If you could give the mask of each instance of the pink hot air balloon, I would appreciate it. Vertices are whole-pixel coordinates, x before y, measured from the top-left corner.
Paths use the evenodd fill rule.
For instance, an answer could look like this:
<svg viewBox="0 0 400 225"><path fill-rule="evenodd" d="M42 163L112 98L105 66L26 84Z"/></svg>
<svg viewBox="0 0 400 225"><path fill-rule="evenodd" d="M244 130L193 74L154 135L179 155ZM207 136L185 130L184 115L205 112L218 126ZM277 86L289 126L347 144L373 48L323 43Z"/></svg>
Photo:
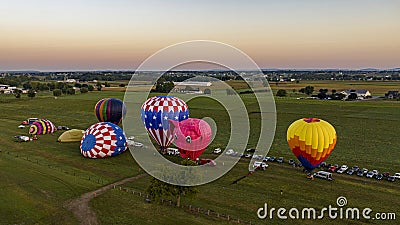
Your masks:
<svg viewBox="0 0 400 225"><path fill-rule="evenodd" d="M190 118L179 122L173 120L169 120L173 137L174 144L179 148L180 154L182 158L190 158L191 160L195 160L199 157L209 144L212 136L212 131L210 125L206 121L199 119L194 118Z"/></svg>

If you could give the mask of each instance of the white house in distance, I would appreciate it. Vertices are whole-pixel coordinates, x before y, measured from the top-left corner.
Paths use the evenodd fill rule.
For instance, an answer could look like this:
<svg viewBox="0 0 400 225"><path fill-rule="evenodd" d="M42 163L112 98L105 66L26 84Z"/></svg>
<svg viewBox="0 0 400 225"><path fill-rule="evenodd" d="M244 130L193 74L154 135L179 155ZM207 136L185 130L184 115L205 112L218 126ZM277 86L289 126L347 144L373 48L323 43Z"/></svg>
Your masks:
<svg viewBox="0 0 400 225"><path fill-rule="evenodd" d="M9 94L13 94L14 92L14 90L18 89L15 87L11 87L8 85L0 84L0 93Z"/></svg>
<svg viewBox="0 0 400 225"><path fill-rule="evenodd" d="M174 89L172 90L173 92L188 93L196 93L200 94L203 93L205 88L212 86L212 82L193 81L184 81L182 82L174 82Z"/></svg>
<svg viewBox="0 0 400 225"><path fill-rule="evenodd" d="M341 93L345 95L345 98L343 99L348 99L349 96L354 93L355 94L357 95L357 99L362 99L371 98L372 96L370 92L368 90L362 89L361 90L349 89L350 90L345 90L341 92Z"/></svg>

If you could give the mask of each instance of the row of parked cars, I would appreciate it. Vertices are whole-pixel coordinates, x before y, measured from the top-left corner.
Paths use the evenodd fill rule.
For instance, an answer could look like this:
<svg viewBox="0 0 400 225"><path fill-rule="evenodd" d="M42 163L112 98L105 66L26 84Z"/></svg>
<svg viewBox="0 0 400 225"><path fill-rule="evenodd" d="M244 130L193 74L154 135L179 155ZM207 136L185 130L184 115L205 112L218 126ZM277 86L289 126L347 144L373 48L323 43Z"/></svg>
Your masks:
<svg viewBox="0 0 400 225"><path fill-rule="evenodd" d="M397 179L400 179L400 173L396 173L392 175L388 172L379 173L379 170L369 170L365 168L361 168L357 166L354 166L350 168L346 165L331 164L327 164L324 162L322 162L319 167L325 167L327 172L337 173L341 174L345 173L349 175L355 174L361 177L374 178L378 180L386 179L393 182ZM273 162L284 163L284 158L282 157L267 156L263 157L262 155L252 154L250 153L256 153L256 149L251 148L246 150L246 153L240 154L232 149L227 150L225 154L227 155L248 158L252 158L263 161L268 162ZM290 159L287 161L289 165L301 167L301 163L296 161L292 159ZM214 149L214 153L218 154L222 152L221 148ZM257 166L260 162L257 162Z"/></svg>
<svg viewBox="0 0 400 225"><path fill-rule="evenodd" d="M322 165L322 163L320 164L325 167L326 167L328 172L335 172L341 174L345 173L349 175L351 175L356 174L357 176L370 178L374 178L378 180L381 180L385 178L389 181L395 181L396 179L400 179L400 173L396 173L392 176L389 172L385 172L381 173L377 170L369 170L366 168L361 168L358 166L354 166L350 168L346 165L338 166L340 165L336 164L331 165L331 164L326 165L326 164Z"/></svg>

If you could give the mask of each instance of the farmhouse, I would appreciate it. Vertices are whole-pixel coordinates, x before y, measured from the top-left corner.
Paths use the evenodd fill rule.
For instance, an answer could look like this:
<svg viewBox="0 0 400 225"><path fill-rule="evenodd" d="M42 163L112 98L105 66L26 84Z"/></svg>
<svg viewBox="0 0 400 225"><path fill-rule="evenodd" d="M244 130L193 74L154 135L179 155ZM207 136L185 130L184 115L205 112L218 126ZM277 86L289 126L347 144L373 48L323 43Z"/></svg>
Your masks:
<svg viewBox="0 0 400 225"><path fill-rule="evenodd" d="M174 82L174 84L175 88L172 90L173 92L188 93L204 93L204 90L212 85L212 82L191 81L190 81L186 81L182 82Z"/></svg>
<svg viewBox="0 0 400 225"><path fill-rule="evenodd" d="M358 90L351 89L340 92L345 95L345 100L347 99L351 99L351 95L352 96L356 97L353 99L364 99L372 97L370 92L367 90L364 89Z"/></svg>
<svg viewBox="0 0 400 225"><path fill-rule="evenodd" d="M14 90L18 89L15 87L9 87L11 86L7 85L0 84L0 93L9 94L13 94L14 92Z"/></svg>

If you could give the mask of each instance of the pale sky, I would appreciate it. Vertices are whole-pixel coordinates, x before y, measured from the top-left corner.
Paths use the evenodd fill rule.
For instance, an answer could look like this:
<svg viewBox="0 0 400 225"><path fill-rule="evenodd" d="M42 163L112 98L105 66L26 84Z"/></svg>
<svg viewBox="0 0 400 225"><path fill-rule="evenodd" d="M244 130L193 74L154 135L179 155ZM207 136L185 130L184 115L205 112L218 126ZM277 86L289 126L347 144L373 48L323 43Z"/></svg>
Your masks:
<svg viewBox="0 0 400 225"><path fill-rule="evenodd" d="M198 0L175 1L149 0L145 1L123 0L30 0L0 0L0 70L20 70L25 69L48 70L134 69L145 59L164 47L184 41L204 39L218 41L237 47L249 55L261 68L389 68L400 67L400 0L316 0L234 1Z"/></svg>

